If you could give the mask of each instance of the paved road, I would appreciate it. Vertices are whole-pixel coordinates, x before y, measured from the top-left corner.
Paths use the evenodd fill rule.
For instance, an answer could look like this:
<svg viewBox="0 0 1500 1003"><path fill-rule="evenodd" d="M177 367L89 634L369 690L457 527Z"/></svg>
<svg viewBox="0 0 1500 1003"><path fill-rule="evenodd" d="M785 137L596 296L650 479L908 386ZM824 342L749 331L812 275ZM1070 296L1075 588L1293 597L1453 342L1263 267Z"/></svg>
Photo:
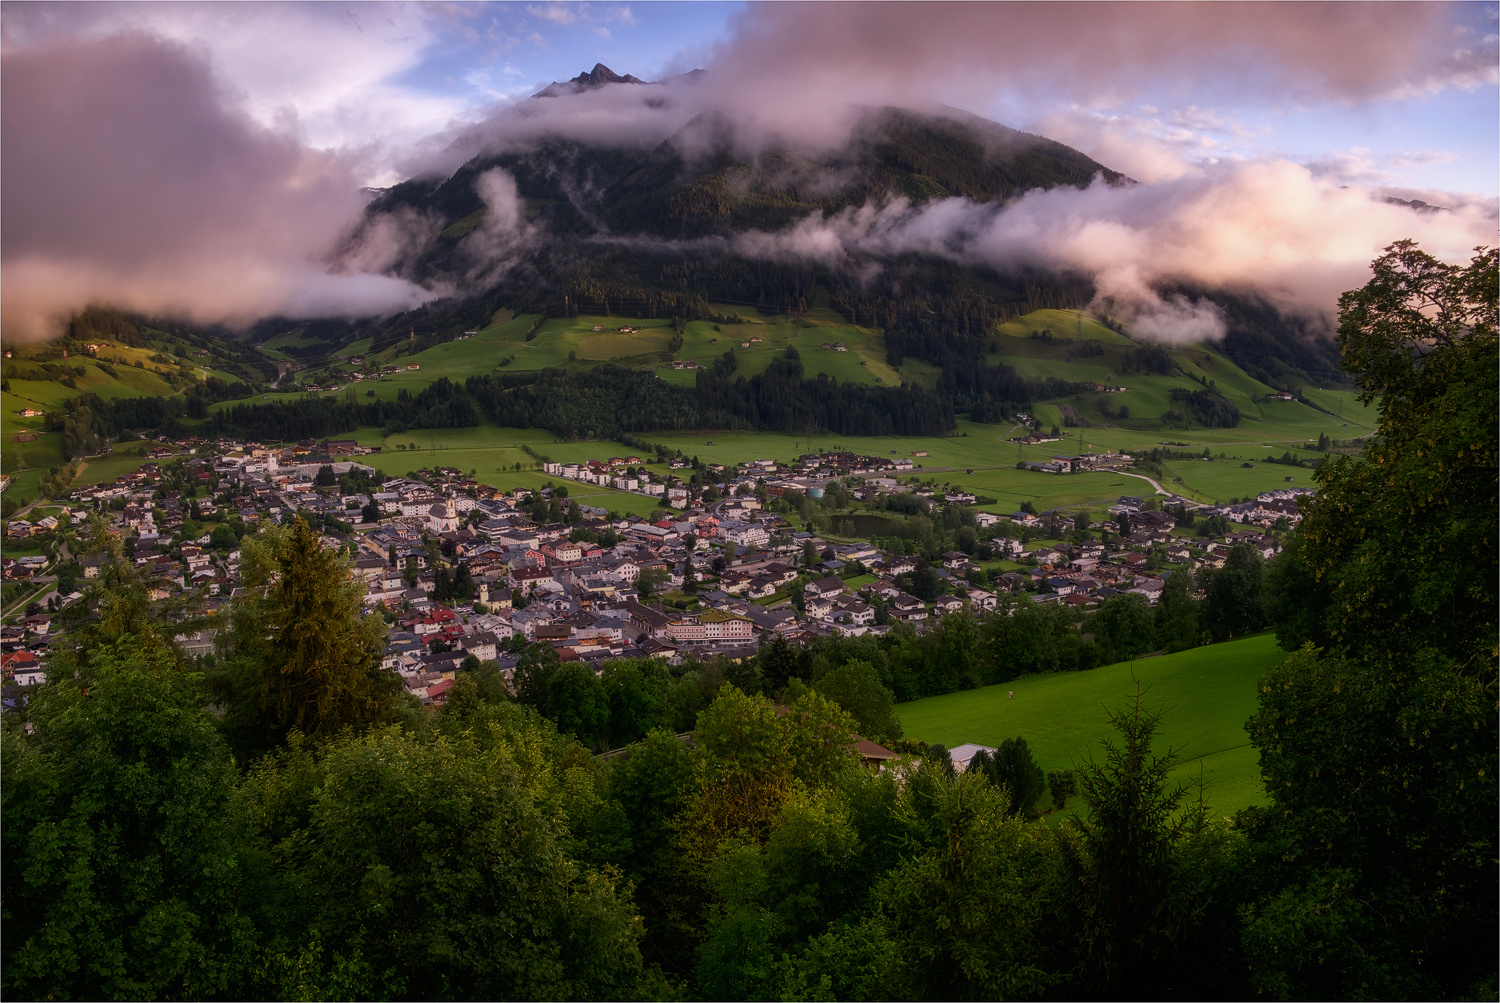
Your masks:
<svg viewBox="0 0 1500 1003"><path fill-rule="evenodd" d="M1155 488L1155 492L1160 495L1173 495L1174 493L1165 489L1154 479L1146 475L1129 473L1122 471L1113 471L1123 476L1133 477L1148 481Z"/></svg>

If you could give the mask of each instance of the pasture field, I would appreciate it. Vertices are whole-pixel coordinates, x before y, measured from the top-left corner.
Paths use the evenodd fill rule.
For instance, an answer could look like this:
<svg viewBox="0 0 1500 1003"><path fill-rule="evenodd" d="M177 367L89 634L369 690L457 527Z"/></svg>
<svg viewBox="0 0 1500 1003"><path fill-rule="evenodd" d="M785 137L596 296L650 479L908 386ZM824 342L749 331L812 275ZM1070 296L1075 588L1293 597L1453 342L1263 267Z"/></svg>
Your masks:
<svg viewBox="0 0 1500 1003"><path fill-rule="evenodd" d="M536 461L512 445L451 447L438 442L437 448L429 448L424 444L417 450L390 450L354 458L360 462L392 476L401 476L425 467L449 466L467 473L472 470L479 481L503 490L518 488L538 489L548 484L567 486L570 498L586 505L595 506L625 514L648 515L662 505L659 500L643 495L590 485L551 476L531 468ZM534 448L543 453L548 444L538 442ZM519 461L525 469L518 471L513 467ZM618 447L612 455L617 455L625 447ZM595 446L600 444L587 443L574 445Z"/></svg>
<svg viewBox="0 0 1500 1003"><path fill-rule="evenodd" d="M1097 340L1105 343L1132 347L1135 343L1113 331L1092 317L1074 310L1054 309L1044 309L1029 313L998 326L997 333L1008 338L1029 339L1032 334L1049 331L1054 339L1067 341L1086 340Z"/></svg>
<svg viewBox="0 0 1500 1003"><path fill-rule="evenodd" d="M261 347L276 350L288 347L304 348L317 346L322 344L321 340L304 338L304 328L298 327L275 336L262 343Z"/></svg>
<svg viewBox="0 0 1500 1003"><path fill-rule="evenodd" d="M896 707L906 736L951 747L970 742L993 747L1006 738L1023 737L1043 770L1075 767L1084 761L1102 759L1101 740L1114 734L1107 721L1107 711L1125 707L1140 683L1143 709L1164 711L1155 741L1158 753L1170 747L1180 754L1172 779L1185 784L1201 775L1208 784L1206 799L1215 814L1224 815L1265 800L1256 754L1243 727L1257 707L1257 681L1286 657L1271 634L1265 634L1159 657L1146 658L1081 672L1028 676L1003 684L910 702ZM1039 806L1051 803L1045 794Z"/></svg>
<svg viewBox="0 0 1500 1003"><path fill-rule="evenodd" d="M842 382L893 385L901 383L901 375L887 363L884 337L876 331L844 323L802 321L794 325L788 317L773 321L739 325L693 321L686 325L683 345L674 358L698 362L709 369L724 352L733 352L739 365L735 374L750 377L764 372L773 360L789 346L796 347L806 374L825 373ZM690 387L695 383L696 371L659 368L656 375L667 381ZM821 348L823 343L841 343L848 349L842 352Z"/></svg>
<svg viewBox="0 0 1500 1003"><path fill-rule="evenodd" d="M84 461L83 469L73 483L77 487L112 482L118 477L136 470L145 462L145 452L156 445L154 441L141 440L139 441L116 444L109 455L93 460Z"/></svg>
<svg viewBox="0 0 1500 1003"><path fill-rule="evenodd" d="M59 361L71 368L83 367L83 375L74 377L77 386L70 388L52 380L10 379L0 409L8 426L11 421L18 421L22 427L40 426L41 419L20 419L16 412L28 406L44 410L57 409L68 399L80 393L91 392L106 400L128 397L167 396L177 392L158 374L168 368L149 360L158 350L117 345L101 350L98 358L79 356ZM189 359L178 359L170 368L175 371L177 363L186 364L198 380L216 376L229 382L236 382L240 378ZM101 363L111 366L118 375L112 376L99 367Z"/></svg>
<svg viewBox="0 0 1500 1003"><path fill-rule="evenodd" d="M10 487L6 489L6 495L20 501L33 501L40 495L39 484L44 471L37 468L4 471L12 477L13 481Z"/></svg>
<svg viewBox="0 0 1500 1003"><path fill-rule="evenodd" d="M3 439L0 443L0 471L11 476L14 484L5 492L11 497L33 500L39 495L39 483L45 471L64 462L61 451L62 435L58 432L49 433L39 432L31 433L29 429L14 427L8 418L3 423ZM36 435L31 441L20 443L13 441L17 433Z"/></svg>
<svg viewBox="0 0 1500 1003"><path fill-rule="evenodd" d="M930 390L936 387L941 375L940 367L920 359L909 357L904 359L899 370L902 382L909 382Z"/></svg>
<svg viewBox="0 0 1500 1003"><path fill-rule="evenodd" d="M1252 497L1261 492L1275 488L1305 487L1316 490L1315 470L1306 468L1264 463L1263 456L1269 454L1282 455L1282 449L1262 450L1262 457L1248 456L1246 460L1215 458L1212 462L1194 461L1173 461L1163 465L1175 476L1183 479L1179 485L1168 478L1164 486L1206 501L1226 502L1235 497ZM1252 469L1243 468L1242 461L1255 463Z"/></svg>

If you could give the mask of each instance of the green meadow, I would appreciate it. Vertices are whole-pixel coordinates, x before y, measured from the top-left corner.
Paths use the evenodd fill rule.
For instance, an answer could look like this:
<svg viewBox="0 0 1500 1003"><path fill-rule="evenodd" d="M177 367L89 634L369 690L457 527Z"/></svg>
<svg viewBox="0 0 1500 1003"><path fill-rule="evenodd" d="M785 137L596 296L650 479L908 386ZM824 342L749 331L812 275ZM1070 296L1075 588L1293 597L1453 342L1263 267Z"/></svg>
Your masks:
<svg viewBox="0 0 1500 1003"><path fill-rule="evenodd" d="M789 460L803 453L835 449L913 460L916 475L996 499L982 507L1006 514L1027 501L1040 508L1099 507L1123 494L1148 495L1154 491L1144 480L1119 474L1053 475L1016 469L1016 462L1104 450L1137 453L1160 446L1197 454L1207 448L1212 458L1167 462L1163 487L1199 501L1222 502L1278 487L1314 485L1313 470L1264 463L1266 455L1317 455L1299 448L1325 435L1340 441L1369 434L1376 414L1348 391L1308 388L1305 395L1324 411L1296 401L1264 400L1270 389L1206 347L1184 345L1171 350L1181 371L1214 383L1242 412L1238 428L1170 430L1159 423L1175 389L1198 389L1203 385L1185 375L1123 374L1123 362L1136 344L1078 311L1042 309L996 328L990 360L1016 367L1022 374L1129 386L1122 394L1083 393L1035 405L1035 414L1045 427L1059 426L1064 434L1059 442L1021 447L1007 440L1022 428L960 421L949 436L888 438L749 432L652 433L649 437L709 462L735 464L753 458ZM403 390L416 394L441 376L460 382L476 373L558 367L579 369L605 362L654 371L659 378L690 387L697 371L668 369L671 320L589 316L548 319L527 338L539 317L501 310L472 337L437 344L412 357L383 351L370 362L403 366L398 373L341 389L362 399L393 399ZM898 372L887 364L883 333L846 323L819 293L802 318L763 314L749 307L720 304L715 309L744 323L688 322L676 357L709 366L726 351L734 352L741 376L761 373L789 344L798 347L806 370L870 384L935 383L939 372L929 364L907 358ZM557 443L550 432L482 427L470 429L414 430L387 440L377 428L345 433L385 451L374 465L398 473L433 461L481 473L498 486L531 486L527 473L538 462L520 446L561 462L627 454L618 442ZM12 433L40 430L41 418L19 419L21 407L55 408L73 392L55 383L14 380L0 407L4 428L4 469L19 474L18 487L34 493L38 471L62 461L54 444L15 445ZM118 364L118 380L88 363L78 386L108 397L170 392L152 371ZM271 339L265 351L307 344L299 328ZM368 353L368 341L340 348L339 357ZM293 399L297 395L269 393L244 403ZM129 356L149 357L150 349L114 349ZM820 346L841 341L849 350L839 353ZM640 503L626 495L621 510L636 510ZM414 463L414 452L432 453L429 459ZM215 411L241 402L221 402Z"/></svg>
<svg viewBox="0 0 1500 1003"><path fill-rule="evenodd" d="M157 444L151 440L116 444L109 455L93 460L86 460L74 484L79 487L112 482L118 477L136 470L145 462L145 453Z"/></svg>
<svg viewBox="0 0 1500 1003"><path fill-rule="evenodd" d="M790 346L796 347L806 373L826 373L841 382L894 385L901 383L901 375L887 363L884 337L877 332L844 323L809 322L806 318L795 324L788 317L749 324L715 324L699 321L687 323L682 348L675 354L675 359L694 361L709 369L725 352L733 352L737 363L736 374L751 377L764 372L773 360ZM687 386L695 385L696 371L663 368L657 370L661 379ZM846 352L821 347L825 344L844 343Z"/></svg>
<svg viewBox="0 0 1500 1003"><path fill-rule="evenodd" d="M417 430L385 438L378 429L363 429L354 438L363 445L382 447L382 453L359 456L358 461L392 476L401 476L424 468L451 467L466 473L473 471L479 481L507 491L516 488L538 489L549 484L568 486L570 497L586 504L626 514L648 515L662 504L652 497L552 477L534 468L539 461L520 447L529 446L537 455L559 462L581 462L589 459L636 455L625 446L612 441L561 443L547 430L486 427L464 429ZM665 465L653 464L653 469L666 470Z"/></svg>
<svg viewBox="0 0 1500 1003"><path fill-rule="evenodd" d="M1130 703L1139 683L1143 708L1164 713L1157 732L1157 751L1172 749L1180 756L1172 777L1183 784L1201 777L1207 782L1206 800L1216 815L1266 801L1255 752L1243 727L1256 709L1258 679L1287 656L1267 634L1081 672L1021 677L1013 682L909 702L896 708L907 737L952 747L968 742L995 747L1006 738L1023 737L1043 770L1067 768L1102 759L1101 740L1113 735L1107 714Z"/></svg>

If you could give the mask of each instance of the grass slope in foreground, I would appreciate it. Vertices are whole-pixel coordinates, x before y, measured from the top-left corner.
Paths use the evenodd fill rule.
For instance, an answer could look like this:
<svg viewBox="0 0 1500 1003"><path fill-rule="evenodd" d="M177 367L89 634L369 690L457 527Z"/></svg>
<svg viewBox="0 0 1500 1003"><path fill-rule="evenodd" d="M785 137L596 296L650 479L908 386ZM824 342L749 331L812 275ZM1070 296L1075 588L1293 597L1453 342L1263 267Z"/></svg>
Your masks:
<svg viewBox="0 0 1500 1003"><path fill-rule="evenodd" d="M1286 657L1271 633L1158 657L1135 660L1133 670L1142 687L1144 708L1165 710L1157 735L1158 752L1172 746L1180 754L1173 778L1185 783L1201 774L1208 783L1206 798L1214 814L1227 814L1266 801L1256 754L1243 727L1255 710L1258 679ZM1074 767L1090 758L1102 759L1099 739L1113 735L1106 711L1124 706L1134 692L1131 662L1081 672L1025 676L1008 683L913 701L897 708L906 736L951 747L970 742L994 747L1007 738L1024 737L1043 770ZM1045 794L1039 808L1050 803Z"/></svg>

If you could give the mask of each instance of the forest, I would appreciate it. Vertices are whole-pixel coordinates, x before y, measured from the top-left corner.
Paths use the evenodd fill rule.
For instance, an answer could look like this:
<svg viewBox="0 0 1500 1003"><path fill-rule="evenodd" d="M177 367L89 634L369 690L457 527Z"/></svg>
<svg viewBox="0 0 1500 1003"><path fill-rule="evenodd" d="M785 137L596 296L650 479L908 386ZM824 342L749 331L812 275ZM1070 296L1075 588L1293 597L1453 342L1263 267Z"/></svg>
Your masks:
<svg viewBox="0 0 1500 1003"><path fill-rule="evenodd" d="M1030 659L1027 646L1067 634L1022 605L1011 625L952 617L925 635L799 649L773 642L747 662L674 669L651 661L581 672L540 645L527 649L510 694L492 663L467 666L440 711L410 703L378 663L384 626L357 614L362 586L301 521L241 540L247 589L227 606L214 659L186 659L172 637L197 626L190 610L161 602L99 521L85 547L106 557L86 608L53 645L49 677L22 713L0 717L3 991L26 998L1233 999L1491 998L1496 994L1497 540L1497 256L1485 250L1467 267L1446 266L1404 241L1376 259L1369 284L1342 297L1338 340L1348 372L1381 416L1367 457L1337 457L1319 469L1320 492L1282 555L1264 569L1242 556L1231 584L1161 615L1119 607L1091 631L1113 653L1271 627L1289 657L1264 677L1246 735L1258 752L1269 803L1223 818L1212 794L1170 782L1172 714L1143 695L1106 709L1114 735L1077 771L1071 812L1049 822L1032 818L1037 778L1016 742L974 769L956 772L944 750L894 732L893 698L1084 666ZM880 773L860 764L854 735L882 737L908 758Z"/></svg>
<svg viewBox="0 0 1500 1003"><path fill-rule="evenodd" d="M464 385L499 426L543 427L564 438L610 438L622 434L702 428L723 428L790 432L821 431L865 435L933 435L953 430L954 410L946 400L917 386L878 388L847 382L840 384L824 374L806 379L796 348L790 347L763 373L749 379L709 370L699 371L695 391L667 383L651 374L607 365L577 373L554 369L473 376Z"/></svg>
<svg viewBox="0 0 1500 1003"><path fill-rule="evenodd" d="M414 395L402 387L394 401L372 399L361 401L350 386L341 396L308 396L294 401L269 404L237 404L214 413L203 428L213 436L238 436L266 441L324 437L364 426L386 426L398 434L408 428L452 428L477 426L480 422L477 410L459 385L443 376Z"/></svg>

